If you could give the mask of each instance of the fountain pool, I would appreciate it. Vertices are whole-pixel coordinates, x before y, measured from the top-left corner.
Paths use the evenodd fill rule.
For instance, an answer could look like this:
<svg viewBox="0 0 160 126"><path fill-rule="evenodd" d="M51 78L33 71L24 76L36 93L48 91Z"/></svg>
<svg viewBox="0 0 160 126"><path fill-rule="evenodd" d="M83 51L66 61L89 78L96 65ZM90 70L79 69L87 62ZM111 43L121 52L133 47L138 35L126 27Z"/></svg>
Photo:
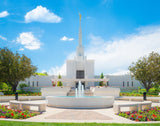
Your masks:
<svg viewBox="0 0 160 126"><path fill-rule="evenodd" d="M109 107L113 106L114 100L114 96L84 96L84 88L80 81L79 80L78 89L76 87L75 92L75 96L47 96L46 98L48 101L48 106L56 107L67 108L102 108Z"/></svg>
<svg viewBox="0 0 160 126"><path fill-rule="evenodd" d="M46 98L48 101L48 106L56 107L65 108L102 108L109 107L113 106L114 100L114 96L84 96L80 97L72 96L47 96Z"/></svg>

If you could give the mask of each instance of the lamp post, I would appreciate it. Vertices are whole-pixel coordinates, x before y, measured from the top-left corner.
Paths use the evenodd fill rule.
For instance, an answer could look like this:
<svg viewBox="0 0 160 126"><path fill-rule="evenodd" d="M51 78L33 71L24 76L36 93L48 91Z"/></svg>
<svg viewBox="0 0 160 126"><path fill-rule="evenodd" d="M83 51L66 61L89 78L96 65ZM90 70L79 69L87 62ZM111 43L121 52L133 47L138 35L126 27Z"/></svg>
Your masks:
<svg viewBox="0 0 160 126"><path fill-rule="evenodd" d="M18 92L16 92L15 95L15 100L19 101L18 100Z"/></svg>

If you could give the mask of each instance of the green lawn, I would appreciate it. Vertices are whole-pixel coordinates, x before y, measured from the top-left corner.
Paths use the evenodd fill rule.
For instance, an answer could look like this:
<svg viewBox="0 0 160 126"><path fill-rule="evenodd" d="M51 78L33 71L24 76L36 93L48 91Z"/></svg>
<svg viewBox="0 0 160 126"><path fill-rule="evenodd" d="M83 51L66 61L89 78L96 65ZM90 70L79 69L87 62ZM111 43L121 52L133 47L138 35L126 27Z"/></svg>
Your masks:
<svg viewBox="0 0 160 126"><path fill-rule="evenodd" d="M105 123L107 124L103 123L41 123L29 122L25 122L9 121L0 121L0 126L132 126L130 125L135 126L159 126L160 124L160 123L144 124L122 124L112 123L114 124L110 123Z"/></svg>

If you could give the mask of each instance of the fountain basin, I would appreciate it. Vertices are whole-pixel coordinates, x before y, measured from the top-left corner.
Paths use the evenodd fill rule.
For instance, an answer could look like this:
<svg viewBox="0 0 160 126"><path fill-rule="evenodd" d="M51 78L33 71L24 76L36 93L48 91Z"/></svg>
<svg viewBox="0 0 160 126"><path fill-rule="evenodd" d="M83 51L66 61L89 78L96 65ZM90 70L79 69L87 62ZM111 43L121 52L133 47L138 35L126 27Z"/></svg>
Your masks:
<svg viewBox="0 0 160 126"><path fill-rule="evenodd" d="M112 107L114 102L114 96L85 96L81 97L69 96L47 96L46 98L48 101L48 106L62 108L101 108Z"/></svg>

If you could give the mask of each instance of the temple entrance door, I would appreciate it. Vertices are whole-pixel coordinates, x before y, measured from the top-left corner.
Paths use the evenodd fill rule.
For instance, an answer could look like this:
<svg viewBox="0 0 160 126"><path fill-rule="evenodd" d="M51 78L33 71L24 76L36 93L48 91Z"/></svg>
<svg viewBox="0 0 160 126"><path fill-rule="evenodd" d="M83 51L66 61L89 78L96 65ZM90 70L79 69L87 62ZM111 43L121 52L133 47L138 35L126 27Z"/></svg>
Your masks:
<svg viewBox="0 0 160 126"><path fill-rule="evenodd" d="M76 79L84 79L85 78L85 74L84 70L77 70L76 73ZM80 82L76 82L75 85L75 86L78 90L78 83ZM82 84L83 86L84 84L84 90L85 88L85 82L81 82Z"/></svg>

